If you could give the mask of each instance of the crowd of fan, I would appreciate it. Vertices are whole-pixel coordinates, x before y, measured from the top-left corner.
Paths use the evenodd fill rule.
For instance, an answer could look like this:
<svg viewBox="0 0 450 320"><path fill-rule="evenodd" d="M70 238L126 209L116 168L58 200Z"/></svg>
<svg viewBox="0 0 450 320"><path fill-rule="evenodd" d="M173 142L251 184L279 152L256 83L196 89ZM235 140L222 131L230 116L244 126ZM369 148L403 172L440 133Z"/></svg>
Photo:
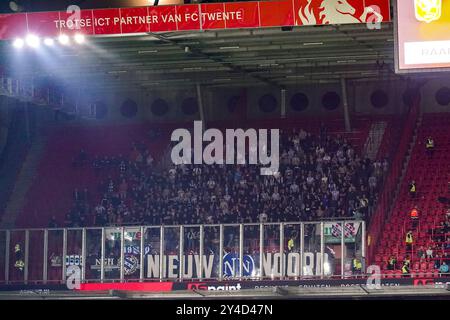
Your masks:
<svg viewBox="0 0 450 320"><path fill-rule="evenodd" d="M74 160L74 166L83 167L83 170L94 170L101 182L97 191L100 196L92 198L101 199L94 208L88 190L74 191L74 207L67 216L65 225L75 227L89 225L101 226L118 225L152 225L267 222L309 221L327 218L347 218L368 219L375 205L378 190L389 166L387 161L373 161L361 158L352 146L342 137L328 135L324 126L317 135L294 129L280 132L280 172L272 176L262 176L257 165L173 165L162 172L155 169L155 162L144 143L134 143L129 156L108 157L91 159L83 150Z"/></svg>

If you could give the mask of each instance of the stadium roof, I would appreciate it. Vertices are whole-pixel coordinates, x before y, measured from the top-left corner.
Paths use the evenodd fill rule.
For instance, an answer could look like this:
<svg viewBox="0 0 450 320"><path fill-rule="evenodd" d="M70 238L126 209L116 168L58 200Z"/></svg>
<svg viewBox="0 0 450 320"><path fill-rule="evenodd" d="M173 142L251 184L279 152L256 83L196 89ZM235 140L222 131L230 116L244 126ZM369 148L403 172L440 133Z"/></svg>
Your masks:
<svg viewBox="0 0 450 320"><path fill-rule="evenodd" d="M189 32L176 32L120 37L93 37L83 46L56 47L51 50L27 50L19 54L7 41L2 44L8 50L2 50L3 59L11 68L19 63L24 77L32 76L38 78L49 76L56 77L69 85L94 87L98 86L107 89L164 86L177 87L199 83L203 85L216 87L251 86L268 84L280 87L305 83L339 81L340 77L352 79L367 79L385 77L394 77L394 40L392 23L383 23L380 30L369 30L365 24L353 25L337 25L297 27L285 31L280 28Z"/></svg>

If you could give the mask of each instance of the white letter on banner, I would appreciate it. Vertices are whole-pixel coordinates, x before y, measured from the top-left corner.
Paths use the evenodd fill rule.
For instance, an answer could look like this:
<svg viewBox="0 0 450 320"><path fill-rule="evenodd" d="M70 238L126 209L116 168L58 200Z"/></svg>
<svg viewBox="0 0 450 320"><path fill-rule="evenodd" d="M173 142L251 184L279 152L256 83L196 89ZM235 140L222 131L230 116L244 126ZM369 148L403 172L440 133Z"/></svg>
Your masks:
<svg viewBox="0 0 450 320"><path fill-rule="evenodd" d="M272 253L268 252L270 253L263 254L263 269L261 266L261 270L262 276L267 276L271 275L272 271Z"/></svg>
<svg viewBox="0 0 450 320"><path fill-rule="evenodd" d="M147 278L159 278L159 262L160 256L158 255L147 255L148 263Z"/></svg>
<svg viewBox="0 0 450 320"><path fill-rule="evenodd" d="M300 272L299 264L300 266L300 254L298 253L289 253L287 256L287 276L299 276Z"/></svg>
<svg viewBox="0 0 450 320"><path fill-rule="evenodd" d="M185 266L183 268L183 278L191 279L193 276L193 255L186 255L184 261ZM187 273L185 273L186 269L186 263L187 265Z"/></svg>
<svg viewBox="0 0 450 320"><path fill-rule="evenodd" d="M179 259L177 255L169 255L168 258L168 277L171 278L176 278L178 277L175 271L177 268L177 266L174 262Z"/></svg>
<svg viewBox="0 0 450 320"><path fill-rule="evenodd" d="M314 267L314 254L309 252L305 252L303 256L304 263L303 264L303 275L314 275L313 271Z"/></svg>
<svg viewBox="0 0 450 320"><path fill-rule="evenodd" d="M281 276L281 252L280 254L279 252L274 254L273 274L273 276Z"/></svg>
<svg viewBox="0 0 450 320"><path fill-rule="evenodd" d="M209 255L208 257L208 261L207 262L207 257L204 255L202 255L203 263L203 269L205 276L205 278L210 278L211 276L213 264L213 260L214 256L213 255ZM201 277L200 266L200 258L199 254L194 256L196 268L196 278L200 278Z"/></svg>

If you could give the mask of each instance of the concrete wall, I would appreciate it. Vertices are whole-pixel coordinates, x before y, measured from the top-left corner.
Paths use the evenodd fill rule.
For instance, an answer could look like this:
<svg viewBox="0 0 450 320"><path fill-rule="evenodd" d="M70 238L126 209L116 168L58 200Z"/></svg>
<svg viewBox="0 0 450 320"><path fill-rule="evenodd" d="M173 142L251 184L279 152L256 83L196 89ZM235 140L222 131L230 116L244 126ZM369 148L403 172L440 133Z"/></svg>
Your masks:
<svg viewBox="0 0 450 320"><path fill-rule="evenodd" d="M403 94L407 88L407 85L405 81L394 81L367 82L353 82L348 87L350 109L353 113L364 114L374 114L378 115L389 114L399 114L403 113L407 110L407 106L404 103L403 98ZM381 108L377 108L372 105L371 96L377 91L382 91L388 96L387 104Z"/></svg>
<svg viewBox="0 0 450 320"><path fill-rule="evenodd" d="M192 121L200 118L199 112L187 116L182 110L181 106L184 99L192 97L197 98L196 87L191 88L185 89L171 89L167 87L152 89L143 89L131 91L103 92L94 93L87 91L79 95L77 99L80 106L87 106L94 101L103 101L108 108L108 114L104 122L126 122L142 121L161 122ZM210 121L219 120L272 118L281 116L281 93L280 88L268 87L234 88L202 88L202 96L206 120ZM370 115L382 115L403 114L407 109L403 95L408 86L406 81L385 79L387 80L376 82L347 82L347 90L350 114ZM310 116L333 117L343 115L343 100L339 82L330 84L300 85L286 87L286 117L291 118ZM450 112L450 106L440 106L434 97L440 87L450 87L450 77L440 79L434 79L427 82L421 89L424 112ZM339 106L333 110L329 110L323 107L322 102L323 95L328 92L336 92L341 100ZM136 102L138 109L136 116L129 118L124 117L121 112L121 106L126 99L131 99ZM299 111L292 109L291 100L296 93L301 93L307 96L309 103L306 109ZM259 99L266 94L272 95L276 100L275 108L269 112L265 112L260 108ZM152 103L159 98L167 102L168 112L161 116L155 115L151 109ZM383 92L387 98L386 104L380 108L374 107L371 100L372 94L377 91ZM240 97L238 105L232 113L229 109L229 101L234 97ZM68 95L67 100L76 100Z"/></svg>
<svg viewBox="0 0 450 320"><path fill-rule="evenodd" d="M438 78L427 81L422 88L421 92L422 98L422 103L421 105L423 112L430 113L450 112L450 100L448 105L441 105L437 102L436 98L436 94L440 88L450 88L450 76L443 76Z"/></svg>

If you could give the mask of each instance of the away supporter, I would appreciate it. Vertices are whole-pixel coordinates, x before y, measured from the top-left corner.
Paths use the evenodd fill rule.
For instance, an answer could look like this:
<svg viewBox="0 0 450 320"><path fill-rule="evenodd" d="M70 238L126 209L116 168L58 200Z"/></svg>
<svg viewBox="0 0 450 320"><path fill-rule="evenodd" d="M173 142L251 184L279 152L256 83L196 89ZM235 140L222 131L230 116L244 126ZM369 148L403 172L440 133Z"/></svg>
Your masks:
<svg viewBox="0 0 450 320"><path fill-rule="evenodd" d="M205 166L184 164L157 171L154 167L154 160L144 143L134 143L128 157L93 157L92 168L101 181L97 198L102 200L94 208L92 214L95 226L140 224L153 225L220 223L311 221L326 218L349 218L368 219L373 209L387 164L361 158L344 138L328 136L324 127L319 135L314 135L303 130L281 131L280 160L279 174L272 176L260 176L259 167L252 165L217 165ZM85 225L83 218L87 215L86 209L90 202L77 196L74 202L77 204L70 214L66 225Z"/></svg>

